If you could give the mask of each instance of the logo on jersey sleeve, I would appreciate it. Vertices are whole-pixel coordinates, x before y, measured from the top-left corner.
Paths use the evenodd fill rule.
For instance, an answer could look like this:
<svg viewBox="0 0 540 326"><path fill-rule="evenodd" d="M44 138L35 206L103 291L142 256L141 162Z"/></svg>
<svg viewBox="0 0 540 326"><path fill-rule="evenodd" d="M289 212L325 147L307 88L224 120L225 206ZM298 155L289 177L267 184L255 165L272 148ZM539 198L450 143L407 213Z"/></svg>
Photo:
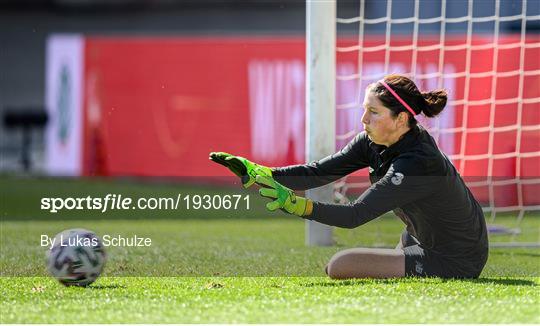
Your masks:
<svg viewBox="0 0 540 326"><path fill-rule="evenodd" d="M395 185L400 185L402 182L404 178L404 174L397 172L395 172L392 177L391 180L391 182Z"/></svg>
<svg viewBox="0 0 540 326"><path fill-rule="evenodd" d="M424 269L423 264L423 263L417 260L416 261L415 270L418 275L422 275Z"/></svg>

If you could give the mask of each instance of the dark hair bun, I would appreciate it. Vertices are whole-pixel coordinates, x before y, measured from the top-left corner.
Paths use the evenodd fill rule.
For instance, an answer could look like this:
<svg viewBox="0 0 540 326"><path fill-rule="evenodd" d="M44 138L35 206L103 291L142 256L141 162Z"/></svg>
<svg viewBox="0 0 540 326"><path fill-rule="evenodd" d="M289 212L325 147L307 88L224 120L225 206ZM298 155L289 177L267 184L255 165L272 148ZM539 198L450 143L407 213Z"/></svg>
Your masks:
<svg viewBox="0 0 540 326"><path fill-rule="evenodd" d="M433 117L439 114L444 108L447 102L448 96L447 91L443 89L436 90L427 92L422 92L422 96L425 100L425 104L422 110L423 114L428 117Z"/></svg>

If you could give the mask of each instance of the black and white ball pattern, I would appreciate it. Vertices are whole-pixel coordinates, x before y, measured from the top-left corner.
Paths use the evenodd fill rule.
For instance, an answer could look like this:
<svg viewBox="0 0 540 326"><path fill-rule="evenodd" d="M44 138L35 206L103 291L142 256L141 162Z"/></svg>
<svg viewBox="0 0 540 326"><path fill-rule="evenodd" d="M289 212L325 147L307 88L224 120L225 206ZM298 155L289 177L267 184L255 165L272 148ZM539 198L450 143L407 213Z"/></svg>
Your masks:
<svg viewBox="0 0 540 326"><path fill-rule="evenodd" d="M53 246L47 253L47 267L50 274L63 284L67 286L86 286L94 282L100 276L106 261L106 254L102 243L95 233L84 229L70 229L62 232L56 235Z"/></svg>

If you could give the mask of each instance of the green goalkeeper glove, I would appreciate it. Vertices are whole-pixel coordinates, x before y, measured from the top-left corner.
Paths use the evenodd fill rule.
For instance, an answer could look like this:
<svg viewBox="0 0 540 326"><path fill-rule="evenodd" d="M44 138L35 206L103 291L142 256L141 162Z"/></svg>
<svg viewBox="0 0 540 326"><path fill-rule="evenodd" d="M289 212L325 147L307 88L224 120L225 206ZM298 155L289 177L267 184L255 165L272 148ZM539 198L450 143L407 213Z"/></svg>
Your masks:
<svg viewBox="0 0 540 326"><path fill-rule="evenodd" d="M301 217L311 215L313 208L313 203L311 200L295 195L294 191L278 183L273 178L257 175L256 180L257 184L263 187L259 191L260 195L267 198L276 199L266 205L267 209L271 211L275 211L279 208L287 212Z"/></svg>
<svg viewBox="0 0 540 326"><path fill-rule="evenodd" d="M239 156L235 156L224 152L210 152L210 160L211 160L226 167L236 175L241 178L242 183L245 189L254 184L256 176L272 177L272 170L268 167L256 164L244 158Z"/></svg>

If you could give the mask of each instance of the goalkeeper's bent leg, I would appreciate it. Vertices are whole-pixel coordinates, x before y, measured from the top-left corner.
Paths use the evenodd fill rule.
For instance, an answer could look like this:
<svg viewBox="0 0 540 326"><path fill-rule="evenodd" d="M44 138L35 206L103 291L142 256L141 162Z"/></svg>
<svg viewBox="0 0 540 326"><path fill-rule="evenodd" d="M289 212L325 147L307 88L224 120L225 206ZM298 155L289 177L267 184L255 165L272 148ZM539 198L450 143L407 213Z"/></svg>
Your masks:
<svg viewBox="0 0 540 326"><path fill-rule="evenodd" d="M405 277L405 255L402 250L390 249L354 248L341 251L335 254L331 259L326 267L326 272L329 277L335 279L364 278L382 278Z"/></svg>

